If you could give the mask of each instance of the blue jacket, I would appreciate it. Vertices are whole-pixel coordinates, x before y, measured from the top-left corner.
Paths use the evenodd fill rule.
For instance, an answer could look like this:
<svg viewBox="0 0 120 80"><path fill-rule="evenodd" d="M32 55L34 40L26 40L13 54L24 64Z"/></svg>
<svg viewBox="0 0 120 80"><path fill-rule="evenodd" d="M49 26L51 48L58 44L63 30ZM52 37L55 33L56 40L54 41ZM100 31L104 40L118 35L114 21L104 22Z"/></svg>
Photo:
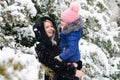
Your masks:
<svg viewBox="0 0 120 80"><path fill-rule="evenodd" d="M70 32L71 33L65 34L61 32L60 35L61 43L60 41L60 46L61 54L59 55L60 57L63 61L72 62L76 62L80 60L80 52L79 48L78 44L79 46L79 41L82 36L83 27L79 28L79 30Z"/></svg>

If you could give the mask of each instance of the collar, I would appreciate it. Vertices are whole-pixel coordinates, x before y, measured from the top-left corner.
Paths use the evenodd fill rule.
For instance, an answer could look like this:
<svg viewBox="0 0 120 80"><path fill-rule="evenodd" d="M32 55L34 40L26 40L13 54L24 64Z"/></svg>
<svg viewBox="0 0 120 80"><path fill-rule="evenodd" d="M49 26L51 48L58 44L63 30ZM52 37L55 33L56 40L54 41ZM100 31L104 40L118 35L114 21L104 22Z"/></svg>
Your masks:
<svg viewBox="0 0 120 80"><path fill-rule="evenodd" d="M62 31L60 31L64 34L67 34L73 31L77 31L82 27L83 27L84 24L82 19L80 18L76 20L76 21L71 23L64 27Z"/></svg>

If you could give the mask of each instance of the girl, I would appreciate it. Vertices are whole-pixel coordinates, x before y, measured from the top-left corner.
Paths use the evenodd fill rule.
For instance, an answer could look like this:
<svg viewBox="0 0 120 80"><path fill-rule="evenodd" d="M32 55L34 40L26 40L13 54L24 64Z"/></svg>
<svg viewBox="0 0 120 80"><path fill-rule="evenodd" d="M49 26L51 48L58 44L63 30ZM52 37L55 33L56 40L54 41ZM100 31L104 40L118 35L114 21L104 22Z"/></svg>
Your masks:
<svg viewBox="0 0 120 80"><path fill-rule="evenodd" d="M78 45L79 41L82 36L83 26L83 22L81 18L79 18L79 11L80 5L76 2L74 2L70 4L70 7L63 12L61 14L61 23L60 38L60 46L61 52L58 56L54 57L60 61L64 61L69 63L73 63L77 65L77 69L79 69L79 71L82 67L82 63L80 59L80 53ZM81 75L82 77L83 73L81 70Z"/></svg>

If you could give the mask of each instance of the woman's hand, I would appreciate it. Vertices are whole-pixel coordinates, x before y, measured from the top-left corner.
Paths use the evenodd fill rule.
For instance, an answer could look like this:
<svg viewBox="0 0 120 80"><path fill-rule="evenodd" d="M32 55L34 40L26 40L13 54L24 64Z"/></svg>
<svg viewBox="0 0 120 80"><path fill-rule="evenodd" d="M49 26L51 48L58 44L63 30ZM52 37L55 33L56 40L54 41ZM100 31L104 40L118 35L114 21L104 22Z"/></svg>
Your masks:
<svg viewBox="0 0 120 80"><path fill-rule="evenodd" d="M80 70L76 70L76 72L75 76L81 78L83 77L84 73Z"/></svg>
<svg viewBox="0 0 120 80"><path fill-rule="evenodd" d="M76 72L75 76L80 78L85 74L80 70L76 70ZM77 69L78 65L77 63L68 63L68 65L71 64L75 65L73 66L76 67Z"/></svg>

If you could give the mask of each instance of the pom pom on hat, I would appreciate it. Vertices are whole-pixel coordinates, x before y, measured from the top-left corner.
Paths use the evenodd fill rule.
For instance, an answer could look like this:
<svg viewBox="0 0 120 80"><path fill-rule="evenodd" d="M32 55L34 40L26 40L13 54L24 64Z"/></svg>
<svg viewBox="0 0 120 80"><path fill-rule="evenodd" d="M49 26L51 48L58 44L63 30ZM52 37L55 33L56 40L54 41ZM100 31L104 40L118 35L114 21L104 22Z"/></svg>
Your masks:
<svg viewBox="0 0 120 80"><path fill-rule="evenodd" d="M70 7L63 12L61 14L61 18L64 22L69 23L71 23L75 21L79 18L79 14L78 14L80 9L80 5L76 2L74 2L70 4Z"/></svg>
<svg viewBox="0 0 120 80"><path fill-rule="evenodd" d="M76 2L74 2L70 4L70 9L78 13L80 8L80 5Z"/></svg>

